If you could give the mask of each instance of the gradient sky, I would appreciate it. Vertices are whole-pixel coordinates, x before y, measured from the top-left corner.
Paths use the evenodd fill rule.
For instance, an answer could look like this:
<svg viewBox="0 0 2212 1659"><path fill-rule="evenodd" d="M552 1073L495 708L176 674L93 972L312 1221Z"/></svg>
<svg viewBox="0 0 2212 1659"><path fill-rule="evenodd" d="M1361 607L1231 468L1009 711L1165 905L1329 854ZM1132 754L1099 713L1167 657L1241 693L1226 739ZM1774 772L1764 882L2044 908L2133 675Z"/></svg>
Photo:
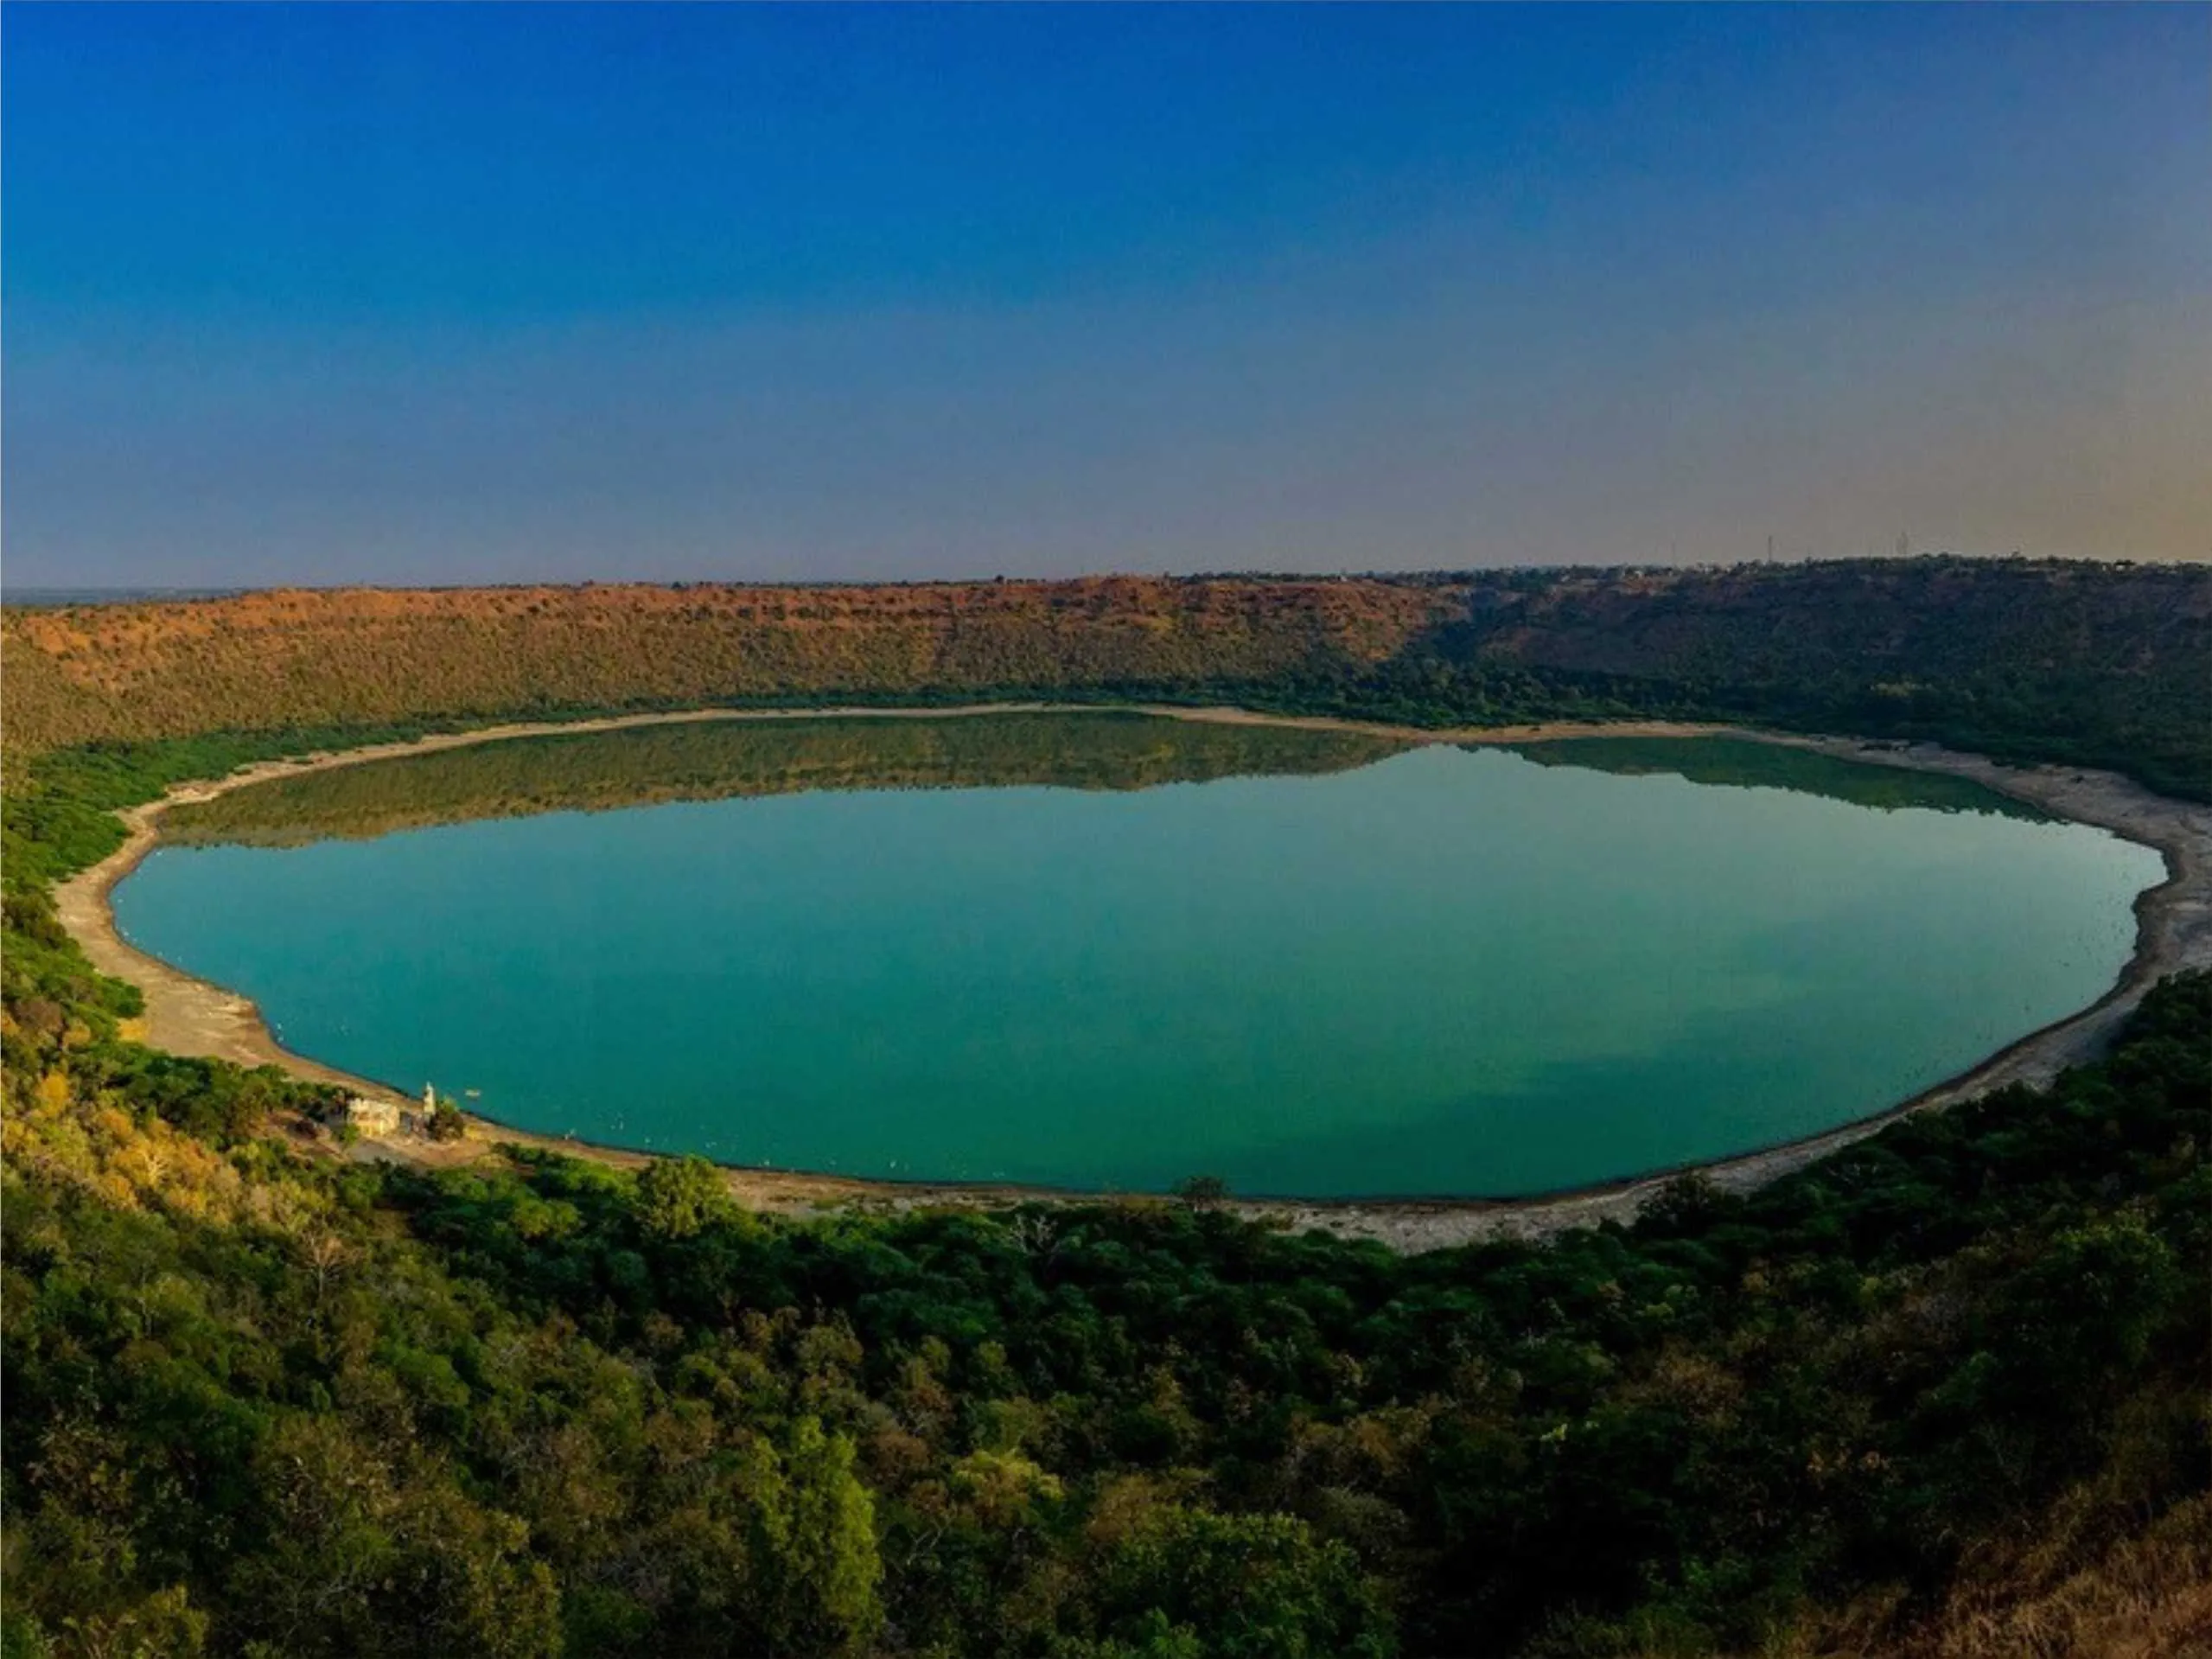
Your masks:
<svg viewBox="0 0 2212 1659"><path fill-rule="evenodd" d="M12 5L4 8L4 524L9 585L827 577L1727 560L1895 550L2212 558L2212 8L940 9Z"/></svg>

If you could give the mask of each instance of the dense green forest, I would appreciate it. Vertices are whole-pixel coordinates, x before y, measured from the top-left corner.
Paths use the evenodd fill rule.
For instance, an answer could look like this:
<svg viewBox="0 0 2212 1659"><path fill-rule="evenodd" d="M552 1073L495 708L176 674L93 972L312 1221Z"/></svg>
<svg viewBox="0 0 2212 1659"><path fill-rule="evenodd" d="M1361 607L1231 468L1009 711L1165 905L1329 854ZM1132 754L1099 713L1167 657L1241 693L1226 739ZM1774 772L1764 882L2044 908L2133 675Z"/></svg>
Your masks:
<svg viewBox="0 0 2212 1659"><path fill-rule="evenodd" d="M1904 1125L1745 1200L1683 1183L1638 1226L1405 1258L1317 1235L1295 1237L1200 1206L1138 1203L787 1223L734 1209L702 1165L663 1163L637 1177L558 1158L440 1176L332 1163L272 1133L302 1085L148 1054L113 1035L123 999L88 999L33 895L10 913L5 1238L7 1624L11 1653L978 1653L1087 1655L1676 1652L1876 1640L1942 1611L1945 1588L2056 1524L2068 1574L2150 1528L2157 1571L2197 1583L2204 1559L2208 1064L2212 979L2171 980L2149 1000L2113 1056L2041 1095L2018 1091Z"/></svg>
<svg viewBox="0 0 2212 1659"><path fill-rule="evenodd" d="M2212 975L2182 975L2153 991L2109 1057L2058 1082L1907 1121L1748 1197L1680 1181L1636 1224L1411 1256L1243 1219L1204 1199L784 1220L737 1209L704 1165L664 1162L637 1174L534 1155L440 1174L345 1162L300 1123L322 1092L281 1075L151 1053L123 1034L137 993L94 975L54 917L50 884L118 844L115 808L254 759L490 717L448 706L401 722L10 749L3 801L0 1244L0 1654L32 1656L968 1654L1081 1659L1467 1655L2190 1653L2212 1643ZM1959 646L1884 708L1843 724L2035 754L2101 760L2176 788L2202 776L2202 697L2171 677L2198 646L2146 630L2109 693L2023 663L2017 706L1984 699L1988 651ZM1532 635L1430 635L1424 656L1323 673L1175 679L1147 691L1437 720L1664 711L1753 697L1755 653L1701 680L1620 678L1608 664L1533 662ZM1758 718L1826 721L1812 668ZM628 786L579 756L581 793ZM1256 764L1248 749L1191 763Z"/></svg>

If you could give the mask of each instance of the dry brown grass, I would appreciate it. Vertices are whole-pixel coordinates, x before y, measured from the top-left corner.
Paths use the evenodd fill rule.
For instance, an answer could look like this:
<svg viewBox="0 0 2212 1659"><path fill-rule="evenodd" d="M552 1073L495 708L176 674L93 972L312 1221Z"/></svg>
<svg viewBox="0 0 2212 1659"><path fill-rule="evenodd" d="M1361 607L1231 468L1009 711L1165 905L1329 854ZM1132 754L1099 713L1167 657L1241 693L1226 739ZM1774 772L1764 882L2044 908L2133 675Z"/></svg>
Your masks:
<svg viewBox="0 0 2212 1659"><path fill-rule="evenodd" d="M1250 679L1374 662L1394 653L1452 609L1453 590L1373 581L1101 579L819 589L640 585L418 590L275 590L217 600L10 611L0 624L10 747L23 752L97 739L179 737L207 731L479 717L547 708L694 704L780 694L887 693Z"/></svg>
<svg viewBox="0 0 2212 1659"><path fill-rule="evenodd" d="M1901 1623L1895 1598L1862 1600L1790 1651L1789 1659L2201 1659L2212 1653L2212 1497L2201 1495L2177 1503L2139 1532L2112 1537L2113 1519L2080 1494L2059 1506L2032 1540L1982 1546L1967 1561L1958 1582L1934 1614Z"/></svg>

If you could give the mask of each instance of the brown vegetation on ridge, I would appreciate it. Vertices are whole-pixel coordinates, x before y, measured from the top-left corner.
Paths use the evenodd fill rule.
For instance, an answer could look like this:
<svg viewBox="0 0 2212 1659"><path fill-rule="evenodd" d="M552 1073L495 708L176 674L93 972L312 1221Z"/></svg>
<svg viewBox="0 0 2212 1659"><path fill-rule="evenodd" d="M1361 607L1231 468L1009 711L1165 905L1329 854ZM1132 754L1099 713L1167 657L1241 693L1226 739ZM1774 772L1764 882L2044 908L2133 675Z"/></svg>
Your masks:
<svg viewBox="0 0 2212 1659"><path fill-rule="evenodd" d="M1450 590L1388 582L1100 579L813 589L688 584L395 590L275 590L210 600L9 611L3 622L11 744L29 751L103 738L179 737L220 728L381 723L424 717L463 718L560 708L702 704L747 697L1152 684L1355 668L1391 656L1450 609Z"/></svg>

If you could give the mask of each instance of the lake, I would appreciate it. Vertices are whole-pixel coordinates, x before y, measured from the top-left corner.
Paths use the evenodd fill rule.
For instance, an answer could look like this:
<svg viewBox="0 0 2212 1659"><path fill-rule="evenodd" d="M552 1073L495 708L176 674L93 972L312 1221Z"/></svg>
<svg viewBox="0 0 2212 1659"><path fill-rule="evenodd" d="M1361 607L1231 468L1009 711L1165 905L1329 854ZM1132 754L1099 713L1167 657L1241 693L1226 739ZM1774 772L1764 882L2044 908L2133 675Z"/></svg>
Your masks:
<svg viewBox="0 0 2212 1659"><path fill-rule="evenodd" d="M2100 996L2131 955L2135 895L2164 877L2158 854L2098 829L2045 820L1967 783L1730 739L1567 742L1510 751L1105 713L698 723L491 744L288 778L170 812L165 841L113 895L119 929L140 948L255 1000L287 1047L417 1094L427 1081L501 1123L619 1145L851 1175L1152 1191L1208 1173L1242 1193L1319 1196L1522 1194L1574 1186L1763 1147L1879 1112Z"/></svg>

